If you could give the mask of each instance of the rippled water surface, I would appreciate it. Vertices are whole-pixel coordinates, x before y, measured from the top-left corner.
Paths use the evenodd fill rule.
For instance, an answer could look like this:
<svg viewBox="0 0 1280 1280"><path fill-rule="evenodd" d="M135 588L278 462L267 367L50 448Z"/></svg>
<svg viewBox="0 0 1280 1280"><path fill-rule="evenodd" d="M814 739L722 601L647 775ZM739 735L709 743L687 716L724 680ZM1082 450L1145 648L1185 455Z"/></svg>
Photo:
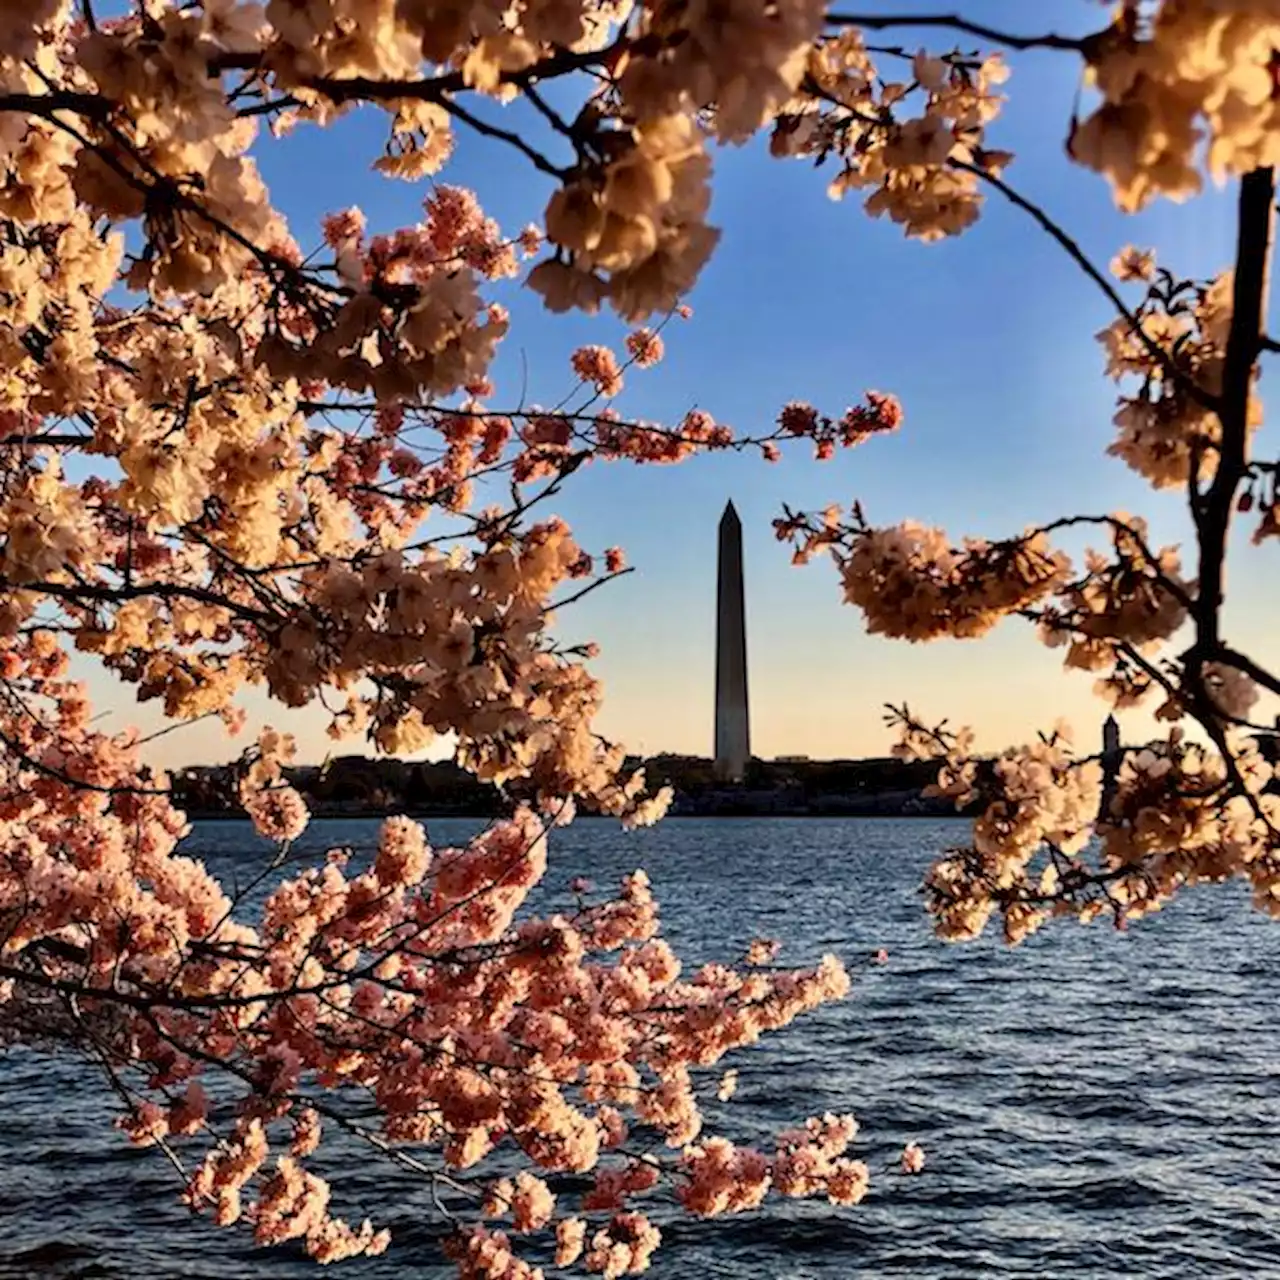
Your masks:
<svg viewBox="0 0 1280 1280"><path fill-rule="evenodd" d="M855 1111L863 1125L858 1154L881 1167L911 1138L929 1152L925 1177L878 1176L869 1200L851 1211L791 1202L727 1222L662 1221L666 1240L651 1275L685 1279L843 1280L908 1274L926 1280L995 1276L1097 1278L1280 1277L1280 1035L1276 1007L1280 927L1252 914L1238 891L1203 890L1122 936L1104 926L1051 928L1011 954L991 940L950 948L932 940L916 889L929 858L964 830L956 823L917 821L682 820L630 835L605 822L583 821L555 835L547 893L556 896L575 874L606 884L641 864L651 873L671 943L689 959L734 958L757 933L786 939L784 957L802 963L832 949L861 970L852 998L739 1055L740 1092L730 1105L709 1110L712 1127L742 1140L822 1110ZM133 1150L110 1127L114 1100L77 1063L14 1052L0 1060L0 1277L272 1280L317 1274L288 1249L254 1250L243 1235L206 1226L180 1206L171 1169L152 1154ZM329 1276L441 1278L438 1223L427 1191L396 1171L354 1155L333 1177L341 1208L392 1226L396 1241L384 1258L341 1264ZM186 847L228 879L252 875L262 849L242 823L200 825ZM371 844L376 823L325 821L308 830L311 847ZM473 824L431 823L434 843L458 842ZM882 945L892 957L883 969L865 962Z"/></svg>

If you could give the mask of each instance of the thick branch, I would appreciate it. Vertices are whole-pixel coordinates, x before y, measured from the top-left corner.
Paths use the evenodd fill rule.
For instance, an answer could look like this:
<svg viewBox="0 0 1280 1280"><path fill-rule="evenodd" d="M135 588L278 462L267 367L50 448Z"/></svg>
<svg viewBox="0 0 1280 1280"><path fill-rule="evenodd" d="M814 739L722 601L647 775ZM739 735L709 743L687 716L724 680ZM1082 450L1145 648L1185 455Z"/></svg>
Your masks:
<svg viewBox="0 0 1280 1280"><path fill-rule="evenodd" d="M1227 539L1238 486L1246 472L1249 401L1255 363L1261 347L1275 199L1274 170L1267 168L1253 171L1242 178L1238 206L1237 256L1234 272L1231 327L1228 338L1222 389L1217 408L1222 428L1218 466L1197 514L1200 550L1199 573L1200 590L1196 613L1197 647L1206 655L1214 653L1220 642L1219 633Z"/></svg>
<svg viewBox="0 0 1280 1280"><path fill-rule="evenodd" d="M1226 645L1222 645L1218 648L1216 656L1225 663L1234 667L1273 693L1280 695L1280 679L1246 655Z"/></svg>
<svg viewBox="0 0 1280 1280"><path fill-rule="evenodd" d="M461 69L430 78L394 80L360 76L346 77L314 77L306 80L306 88L335 102L362 101L423 100L439 102L442 94L473 90ZM577 51L563 49L521 70L500 73L500 83L518 85L553 78L609 62L625 42L621 39L604 49ZM210 65L211 75L233 69L257 72L262 70L262 57L258 54L227 54L214 59ZM664 38L649 37L626 44L634 52L656 52L665 42Z"/></svg>
<svg viewBox="0 0 1280 1280"><path fill-rule="evenodd" d="M26 93L9 93L0 95L0 112L17 112L47 118L52 111L67 110L97 120L105 120L110 111L110 103L100 95L64 90L58 90L53 92L36 94Z"/></svg>

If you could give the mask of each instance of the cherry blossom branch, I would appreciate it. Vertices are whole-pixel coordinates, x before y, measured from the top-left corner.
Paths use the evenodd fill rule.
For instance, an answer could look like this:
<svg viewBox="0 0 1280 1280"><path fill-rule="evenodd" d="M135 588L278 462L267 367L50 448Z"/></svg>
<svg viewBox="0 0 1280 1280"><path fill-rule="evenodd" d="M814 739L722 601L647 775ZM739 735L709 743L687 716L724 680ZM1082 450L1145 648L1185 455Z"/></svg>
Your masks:
<svg viewBox="0 0 1280 1280"><path fill-rule="evenodd" d="M82 447L93 443L93 437L89 435L79 435L57 432L35 432L37 433L10 435L0 438L0 448L55 447Z"/></svg>
<svg viewBox="0 0 1280 1280"><path fill-rule="evenodd" d="M549 603L543 612L553 612L572 604L582 599L615 580L634 572L634 566L628 566L596 579L568 596Z"/></svg>
<svg viewBox="0 0 1280 1280"><path fill-rule="evenodd" d="M1152 550L1144 535L1131 523L1112 515L1093 516L1078 515L1057 519L1036 527L1034 532L1046 534L1060 529L1088 525L1107 527L1133 541L1143 558L1144 565L1171 595L1189 609L1193 606L1195 597L1182 585L1165 574L1160 566L1160 559Z"/></svg>
<svg viewBox="0 0 1280 1280"><path fill-rule="evenodd" d="M1106 297L1147 351L1197 403L1216 411L1219 399L1200 386L1177 364L1172 355L1151 338L1139 319L1123 300L1111 281L1089 258L1075 239L1039 205L1025 197L1000 177L979 165L950 157L946 162L948 167L971 174L998 191L1012 204L1030 216L1068 255Z"/></svg>
<svg viewBox="0 0 1280 1280"><path fill-rule="evenodd" d="M571 169L555 165L517 133L485 121L450 98L441 98L439 104L452 116L483 136L506 143L521 153L541 172L563 181L570 175Z"/></svg>
<svg viewBox="0 0 1280 1280"><path fill-rule="evenodd" d="M150 788L141 786L117 784L107 785L99 784L83 777L77 778L31 755L22 744L0 729L0 741L21 764L46 777L80 790L106 795L138 795L167 796L172 794L171 788Z"/></svg>
<svg viewBox="0 0 1280 1280"><path fill-rule="evenodd" d="M431 77L395 80L365 76L335 77L313 76L305 80L304 87L337 103L352 101L382 102L400 100L427 101L443 105L440 101L442 94L474 91L464 72L457 70ZM660 51L667 38L651 36L632 41L621 35L604 49L578 51L562 48L518 71L505 70L498 73L498 83L521 88L527 83L559 78L575 72L611 63L624 48L635 54L650 54ZM263 72L262 57L257 54L219 54L210 60L210 71L215 74L230 69Z"/></svg>
<svg viewBox="0 0 1280 1280"><path fill-rule="evenodd" d="M186 194L176 182L160 171L109 122L110 106L105 100L86 95L67 95L63 91L52 89L47 95L0 95L0 110L21 110L44 119L73 138L95 154L126 183L145 195L161 192L177 207L191 212L251 254L269 274L283 273L301 278L301 272L292 264L260 247L224 219L211 212L204 204ZM70 110L96 121L102 129L139 167L142 173L151 178L149 183L123 165L109 150L95 143L55 113L60 110ZM82 100L88 97L99 106L94 110L86 110Z"/></svg>
<svg viewBox="0 0 1280 1280"><path fill-rule="evenodd" d="M77 997L73 994L64 994L62 998L65 1007L88 1042L111 1086L124 1104L127 1112L132 1112L138 1103L122 1079L112 1060L111 1052L81 1014ZM156 1144L182 1180L187 1180L187 1172L180 1158L166 1138L159 1137Z"/></svg>

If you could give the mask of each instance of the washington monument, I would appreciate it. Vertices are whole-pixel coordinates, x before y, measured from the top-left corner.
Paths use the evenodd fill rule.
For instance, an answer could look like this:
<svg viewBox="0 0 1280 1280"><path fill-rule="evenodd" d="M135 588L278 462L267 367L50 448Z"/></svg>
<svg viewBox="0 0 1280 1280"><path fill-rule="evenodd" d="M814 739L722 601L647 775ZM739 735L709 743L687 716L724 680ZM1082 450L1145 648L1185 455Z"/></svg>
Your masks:
<svg viewBox="0 0 1280 1280"><path fill-rule="evenodd" d="M750 755L750 747L742 544L742 527L731 500L725 508L719 524L718 553L716 682L715 723L715 765L717 776L724 781L742 781Z"/></svg>

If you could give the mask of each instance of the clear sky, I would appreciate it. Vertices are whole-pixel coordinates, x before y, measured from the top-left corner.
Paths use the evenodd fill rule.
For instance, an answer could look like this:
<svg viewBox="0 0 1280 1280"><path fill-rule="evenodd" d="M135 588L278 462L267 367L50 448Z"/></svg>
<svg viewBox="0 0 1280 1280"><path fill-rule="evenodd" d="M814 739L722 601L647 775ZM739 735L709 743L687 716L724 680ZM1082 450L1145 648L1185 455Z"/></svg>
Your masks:
<svg viewBox="0 0 1280 1280"><path fill-rule="evenodd" d="M763 143L716 153L712 221L723 229L722 243L690 299L696 315L667 329L667 358L654 370L632 375L617 405L626 415L673 421L696 404L744 433L765 431L784 402L800 397L837 414L871 387L898 394L907 412L901 432L819 465L797 449L773 467L754 457L712 456L674 467L598 466L574 478L556 508L590 550L620 543L638 571L561 614L562 634L599 640L607 700L601 729L639 751L711 752L716 524L725 500L733 498L744 521L753 746L756 754L883 755L890 740L880 720L884 701L907 699L925 715L975 725L982 748L997 749L1067 715L1091 742L1106 709L1090 694L1091 676L1065 673L1024 624L1008 622L987 640L914 646L868 637L827 561L796 569L770 527L783 502L810 509L859 496L875 524L915 517L963 533L1004 534L1072 510L1147 513L1158 538L1181 541L1189 531L1177 500L1155 496L1117 461L1104 458L1114 399L1093 334L1111 319L1107 303L1042 231L993 193L980 224L957 240L926 246L824 194L829 171L769 158ZM991 143L1017 153L1006 178L1064 222L1094 260L1104 264L1126 242L1158 248L1163 263L1184 274L1211 274L1229 263L1233 214L1229 191L1128 219L1115 212L1104 181L1069 164L1062 150L1080 71L1069 55L1012 54L1006 113L990 130ZM314 244L323 212L359 203L376 232L417 220L426 187L386 180L368 170L384 139L384 116L364 108L335 130L308 129L260 149L264 175L302 244ZM626 329L609 318L553 317L514 285L497 293L513 309L513 327L496 369L495 410L518 400L527 369L527 400L553 404L568 389L567 356L580 341L619 342ZM464 137L444 180L476 188L489 213L512 233L542 213L547 181L499 143ZM1274 553L1237 547L1230 576L1230 636L1264 651L1277 609L1265 599ZM953 7L1007 29L1082 31L1104 19L1106 10L1084 0L990 0ZM162 738L154 753L169 766L230 758L237 748L207 723ZM329 752L319 715L271 713L252 701L251 714L294 729L307 760ZM160 723L95 677L95 691L113 726ZM938 51L954 45L944 31L901 34ZM1150 722L1137 714L1121 720L1127 736L1149 737ZM493 108L507 126L530 123L520 108Z"/></svg>

